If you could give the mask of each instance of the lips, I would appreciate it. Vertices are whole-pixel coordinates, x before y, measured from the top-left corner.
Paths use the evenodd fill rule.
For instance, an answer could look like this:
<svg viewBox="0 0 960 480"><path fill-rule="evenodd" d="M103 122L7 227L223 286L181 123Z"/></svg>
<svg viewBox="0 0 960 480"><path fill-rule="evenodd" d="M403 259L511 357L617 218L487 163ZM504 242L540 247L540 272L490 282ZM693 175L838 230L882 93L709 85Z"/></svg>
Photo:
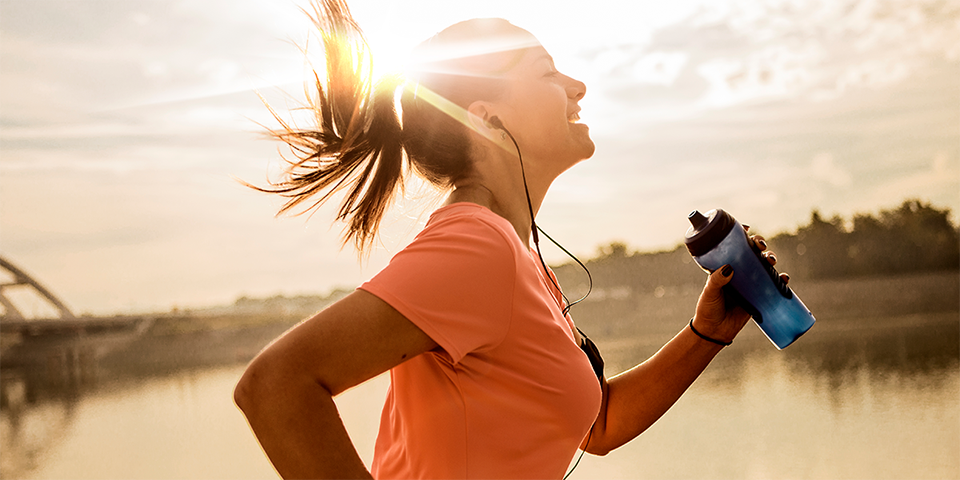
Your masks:
<svg viewBox="0 0 960 480"><path fill-rule="evenodd" d="M574 112L567 117L568 122L571 123L575 123L580 120L579 112L579 108L578 110Z"/></svg>

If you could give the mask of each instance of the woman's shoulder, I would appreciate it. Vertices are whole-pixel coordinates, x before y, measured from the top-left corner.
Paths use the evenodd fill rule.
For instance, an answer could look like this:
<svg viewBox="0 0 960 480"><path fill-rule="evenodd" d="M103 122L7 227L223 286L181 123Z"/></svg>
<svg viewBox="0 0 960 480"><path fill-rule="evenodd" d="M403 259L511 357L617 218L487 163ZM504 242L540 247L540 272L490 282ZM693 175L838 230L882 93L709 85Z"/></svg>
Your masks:
<svg viewBox="0 0 960 480"><path fill-rule="evenodd" d="M505 219L484 206L474 203L460 202L441 207L432 213L421 235L431 236L448 235L451 241L461 241L492 242L501 248L508 248L516 254L525 250L512 225Z"/></svg>
<svg viewBox="0 0 960 480"><path fill-rule="evenodd" d="M468 218L501 226L510 226L508 221L495 213L487 207L476 203L466 202L457 202L440 207L431 214L429 223L436 221L442 221L450 219L464 219Z"/></svg>

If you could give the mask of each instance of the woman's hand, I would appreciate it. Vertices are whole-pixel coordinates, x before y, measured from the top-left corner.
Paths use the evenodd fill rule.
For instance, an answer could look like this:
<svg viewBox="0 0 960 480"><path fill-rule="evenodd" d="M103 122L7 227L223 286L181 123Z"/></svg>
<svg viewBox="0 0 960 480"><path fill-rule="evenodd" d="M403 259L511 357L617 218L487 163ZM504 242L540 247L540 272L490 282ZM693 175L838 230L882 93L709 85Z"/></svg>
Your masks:
<svg viewBox="0 0 960 480"><path fill-rule="evenodd" d="M722 347L698 338L684 326L683 330L647 360L621 374L608 379L603 389L604 399L589 441L585 447L591 453L603 455L633 439L655 422L674 404L704 370ZM703 335L724 343L732 341L751 317L742 307L726 305L722 288L738 273L726 266L710 274L698 301L693 323L697 331ZM772 265L777 262L772 252L766 252L766 243L762 237L750 235L749 239L762 252L765 259Z"/></svg>
<svg viewBox="0 0 960 480"><path fill-rule="evenodd" d="M697 303L696 312L693 322L697 331L711 338L724 342L731 342L751 317L742 307L735 305L727 305L722 287L731 281L736 272L729 265L725 265L708 276L706 283ZM762 236L753 235L748 238L763 254L764 258L772 265L776 264L777 260L774 252L767 252L767 245ZM785 282L789 282L789 276L782 272L781 277ZM750 226L744 225L744 230L748 231Z"/></svg>

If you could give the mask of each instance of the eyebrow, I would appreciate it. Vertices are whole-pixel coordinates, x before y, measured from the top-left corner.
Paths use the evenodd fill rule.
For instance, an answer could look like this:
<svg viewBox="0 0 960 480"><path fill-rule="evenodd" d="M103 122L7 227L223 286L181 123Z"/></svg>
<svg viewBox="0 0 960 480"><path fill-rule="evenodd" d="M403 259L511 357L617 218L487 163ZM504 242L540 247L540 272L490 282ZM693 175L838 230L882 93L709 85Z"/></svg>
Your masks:
<svg viewBox="0 0 960 480"><path fill-rule="evenodd" d="M547 60L550 64L551 66L555 68L555 62L553 58L549 53L545 52L544 52L537 57L537 61L543 60Z"/></svg>

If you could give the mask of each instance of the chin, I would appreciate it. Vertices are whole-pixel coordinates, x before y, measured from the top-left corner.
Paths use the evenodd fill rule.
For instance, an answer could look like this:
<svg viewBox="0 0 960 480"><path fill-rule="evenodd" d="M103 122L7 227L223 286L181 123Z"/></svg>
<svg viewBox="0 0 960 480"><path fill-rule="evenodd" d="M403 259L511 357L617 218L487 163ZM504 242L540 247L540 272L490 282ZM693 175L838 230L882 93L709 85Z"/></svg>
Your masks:
<svg viewBox="0 0 960 480"><path fill-rule="evenodd" d="M589 137L579 146L578 151L580 161L591 158L595 152L596 148L595 144Z"/></svg>
<svg viewBox="0 0 960 480"><path fill-rule="evenodd" d="M580 145L576 150L576 160L570 163L564 170L565 171L582 162L587 160L592 157L595 151L595 146L591 140L588 144L584 145Z"/></svg>
<svg viewBox="0 0 960 480"><path fill-rule="evenodd" d="M582 137L578 139L576 151L578 152L579 160L585 160L592 157L595 152L595 144L589 135L589 128L583 124L575 124L583 127L584 132L582 133Z"/></svg>
<svg viewBox="0 0 960 480"><path fill-rule="evenodd" d="M595 152L596 147L594 142L591 139L589 142L589 146L586 150L585 155L582 159L585 160L591 158Z"/></svg>

